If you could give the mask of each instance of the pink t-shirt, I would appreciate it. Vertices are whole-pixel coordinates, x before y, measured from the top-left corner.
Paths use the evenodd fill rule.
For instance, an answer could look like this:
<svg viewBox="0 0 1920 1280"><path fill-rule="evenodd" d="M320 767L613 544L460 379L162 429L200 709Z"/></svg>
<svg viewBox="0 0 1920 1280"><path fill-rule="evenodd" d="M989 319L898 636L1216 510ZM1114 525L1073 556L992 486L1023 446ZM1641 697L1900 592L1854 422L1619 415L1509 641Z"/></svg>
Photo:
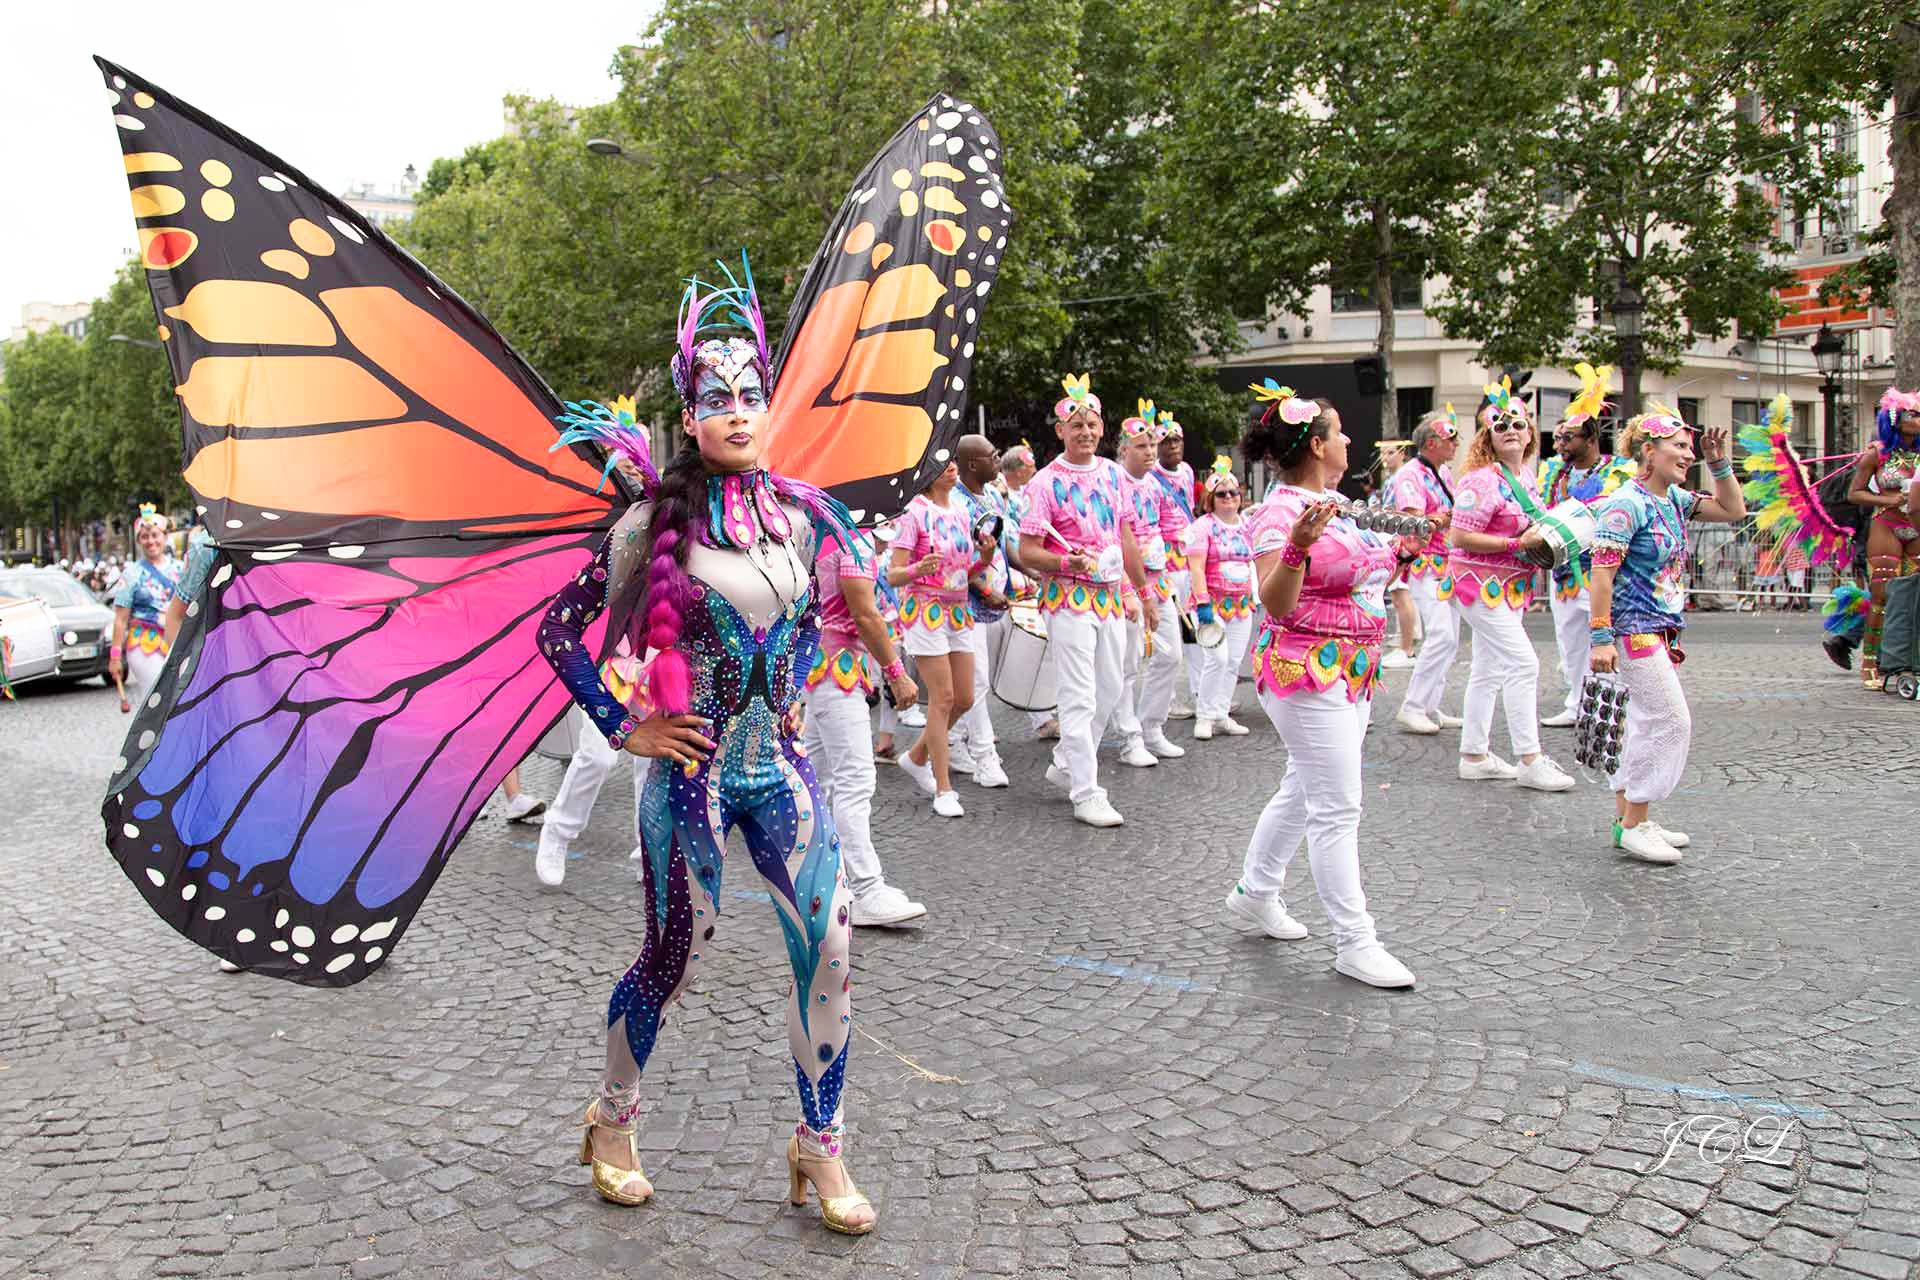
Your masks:
<svg viewBox="0 0 1920 1280"><path fill-rule="evenodd" d="M1311 551L1297 604L1284 618L1266 621L1266 628L1312 637L1337 637L1377 646L1384 632L1386 617L1385 589L1397 562L1392 541L1357 527L1345 516L1331 520ZM1326 497L1291 485L1276 484L1256 509L1254 549L1257 556L1282 550L1290 538L1294 525L1308 504Z"/></svg>
<svg viewBox="0 0 1920 1280"><path fill-rule="evenodd" d="M1497 465L1492 465L1470 471L1454 486L1455 494L1453 527L1463 531L1489 534L1504 538L1518 536L1532 524ZM1460 598L1459 581L1470 575L1476 582L1494 578L1505 581L1518 577L1531 577L1534 569L1530 562L1507 552L1470 552L1456 546L1449 549L1449 572L1456 580L1456 598ZM1532 467L1514 475L1536 504L1540 501Z"/></svg>
<svg viewBox="0 0 1920 1280"><path fill-rule="evenodd" d="M1084 466L1076 466L1061 456L1042 468L1023 490L1030 502L1020 525L1021 536L1039 539L1038 545L1057 555L1066 551L1084 552L1096 562L1093 575L1066 573L1054 575L1057 579L1118 588L1124 577L1120 530L1123 523L1138 534L1124 469L1114 460L1097 457Z"/></svg>
<svg viewBox="0 0 1920 1280"><path fill-rule="evenodd" d="M1195 485L1193 469L1184 461L1171 470L1157 463L1148 474L1159 484L1165 499L1160 508L1160 530L1170 549L1180 546L1184 530L1194 519L1193 494Z"/></svg>
<svg viewBox="0 0 1920 1280"><path fill-rule="evenodd" d="M926 493L915 496L897 522L897 532L891 548L906 551L909 562L916 561L931 551L940 554L940 567L934 574L912 580L904 590L917 599L957 603L967 599L968 570L978 557L972 543L970 518L964 501L951 495L947 507L938 506Z"/></svg>
<svg viewBox="0 0 1920 1280"><path fill-rule="evenodd" d="M1184 547L1190 556L1204 551L1206 562L1206 590L1214 600L1249 596L1253 593L1254 523L1244 514L1239 523L1230 525L1207 513L1195 519L1185 532Z"/></svg>
<svg viewBox="0 0 1920 1280"><path fill-rule="evenodd" d="M1163 505L1169 501L1165 491L1150 470L1137 478L1127 474L1125 479L1134 517L1134 528L1145 571L1158 574L1166 568L1168 547L1162 535Z"/></svg>
<svg viewBox="0 0 1920 1280"><path fill-rule="evenodd" d="M852 579L874 582L877 573L879 550L865 534L859 534L859 558L843 547L837 535L829 535L821 545L815 564L815 578L822 649L829 651L849 649L864 656L865 648L841 590L842 581Z"/></svg>
<svg viewBox="0 0 1920 1280"><path fill-rule="evenodd" d="M1395 509L1415 512L1427 516L1436 516L1453 509L1455 499L1448 494L1449 482L1442 467L1439 474L1416 457L1400 467L1388 483L1387 502ZM1423 550L1423 554L1445 559L1448 551L1447 531L1437 527Z"/></svg>

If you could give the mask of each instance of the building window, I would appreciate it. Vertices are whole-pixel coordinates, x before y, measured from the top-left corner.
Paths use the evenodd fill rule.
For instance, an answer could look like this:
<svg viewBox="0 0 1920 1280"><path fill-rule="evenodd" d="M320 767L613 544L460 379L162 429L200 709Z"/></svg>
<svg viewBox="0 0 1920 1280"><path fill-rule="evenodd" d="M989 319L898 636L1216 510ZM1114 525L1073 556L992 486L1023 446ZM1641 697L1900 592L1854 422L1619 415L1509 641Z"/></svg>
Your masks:
<svg viewBox="0 0 1920 1280"><path fill-rule="evenodd" d="M1680 397L1677 403L1677 410L1682 419L1691 427L1698 431L1701 425L1700 415L1701 411L1701 402L1698 398Z"/></svg>
<svg viewBox="0 0 1920 1280"><path fill-rule="evenodd" d="M1396 407L1401 438L1409 438L1413 428L1423 416L1434 408L1433 387L1397 387L1396 392Z"/></svg>
<svg viewBox="0 0 1920 1280"><path fill-rule="evenodd" d="M1331 283L1331 310L1335 313L1373 312L1377 309L1373 296L1373 271L1370 263L1365 266L1339 273ZM1397 269L1394 278L1393 306L1397 310L1420 310L1422 303L1422 279L1419 271L1411 269Z"/></svg>

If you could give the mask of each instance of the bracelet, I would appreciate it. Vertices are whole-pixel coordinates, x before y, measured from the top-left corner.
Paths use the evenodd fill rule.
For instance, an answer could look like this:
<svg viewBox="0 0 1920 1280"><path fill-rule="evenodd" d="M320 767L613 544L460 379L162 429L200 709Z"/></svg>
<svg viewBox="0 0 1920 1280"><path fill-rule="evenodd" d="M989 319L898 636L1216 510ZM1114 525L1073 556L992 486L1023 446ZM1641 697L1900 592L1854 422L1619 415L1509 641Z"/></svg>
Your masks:
<svg viewBox="0 0 1920 1280"><path fill-rule="evenodd" d="M1597 617L1590 617L1590 628L1610 628L1612 624L1610 616L1599 616Z"/></svg>
<svg viewBox="0 0 1920 1280"><path fill-rule="evenodd" d="M1518 536L1514 536L1507 539L1505 545L1505 550L1508 555L1517 555L1521 554L1522 538Z"/></svg>
<svg viewBox="0 0 1920 1280"><path fill-rule="evenodd" d="M607 736L608 743L616 751L622 750L625 740L638 728L639 720L629 713Z"/></svg>
<svg viewBox="0 0 1920 1280"><path fill-rule="evenodd" d="M1290 539L1282 547L1280 555L1280 563L1284 566L1292 568L1303 568L1308 561L1308 553L1306 549L1301 547Z"/></svg>
<svg viewBox="0 0 1920 1280"><path fill-rule="evenodd" d="M897 655L891 662L882 667L882 674L889 681L901 680L906 678L906 670L903 660Z"/></svg>
<svg viewBox="0 0 1920 1280"><path fill-rule="evenodd" d="M110 647L109 652L110 658L122 658L125 652L121 646L115 645Z"/></svg>
<svg viewBox="0 0 1920 1280"><path fill-rule="evenodd" d="M1602 646L1610 646L1616 643L1616 632L1609 626L1594 626L1590 632L1590 645L1595 647Z"/></svg>
<svg viewBox="0 0 1920 1280"><path fill-rule="evenodd" d="M1716 480L1728 478L1733 474L1733 463L1728 459L1723 458L1709 461L1707 467L1709 474Z"/></svg>

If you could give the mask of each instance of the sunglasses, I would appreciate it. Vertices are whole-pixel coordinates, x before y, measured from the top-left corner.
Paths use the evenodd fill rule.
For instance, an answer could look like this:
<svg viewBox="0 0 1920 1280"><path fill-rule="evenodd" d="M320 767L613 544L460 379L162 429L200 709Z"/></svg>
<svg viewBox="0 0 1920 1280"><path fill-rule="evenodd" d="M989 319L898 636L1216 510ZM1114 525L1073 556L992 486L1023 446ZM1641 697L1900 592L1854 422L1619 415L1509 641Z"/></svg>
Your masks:
<svg viewBox="0 0 1920 1280"><path fill-rule="evenodd" d="M1492 430L1496 432L1518 431L1525 432L1529 430L1528 423L1523 419L1510 417L1499 420L1492 424Z"/></svg>

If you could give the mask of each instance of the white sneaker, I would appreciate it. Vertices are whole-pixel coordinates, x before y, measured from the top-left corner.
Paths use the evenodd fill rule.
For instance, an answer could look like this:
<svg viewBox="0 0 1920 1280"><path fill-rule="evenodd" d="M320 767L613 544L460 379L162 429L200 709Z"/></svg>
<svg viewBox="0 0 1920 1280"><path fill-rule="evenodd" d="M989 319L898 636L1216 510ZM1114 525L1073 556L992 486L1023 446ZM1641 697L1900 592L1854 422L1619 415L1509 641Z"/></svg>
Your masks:
<svg viewBox="0 0 1920 1280"><path fill-rule="evenodd" d="M963 742L949 742L949 771L972 776L977 768L976 758L968 745Z"/></svg>
<svg viewBox="0 0 1920 1280"><path fill-rule="evenodd" d="M1413 667L1416 663L1416 657L1402 649L1396 647L1388 650L1382 660L1381 665L1383 669L1404 669Z"/></svg>
<svg viewBox="0 0 1920 1280"><path fill-rule="evenodd" d="M1667 829L1648 817L1647 821L1667 844L1676 849L1683 849L1690 846L1691 841L1688 833Z"/></svg>
<svg viewBox="0 0 1920 1280"><path fill-rule="evenodd" d="M1005 788L1011 784L1000 760L996 757L976 759L976 767L972 776L974 784L983 788Z"/></svg>
<svg viewBox="0 0 1920 1280"><path fill-rule="evenodd" d="M1142 737L1136 735L1127 741L1120 755L1121 763L1130 767L1141 768L1155 767L1158 763L1158 756L1148 749Z"/></svg>
<svg viewBox="0 0 1920 1280"><path fill-rule="evenodd" d="M544 812L546 805L545 801L524 790L507 802L504 812L506 819L510 822L525 822Z"/></svg>
<svg viewBox="0 0 1920 1280"><path fill-rule="evenodd" d="M1458 777L1462 780L1514 780L1520 776L1520 769L1495 755L1489 754L1482 760L1476 763L1461 757L1458 764Z"/></svg>
<svg viewBox="0 0 1920 1280"><path fill-rule="evenodd" d="M896 761L899 768L911 778L924 794L932 797L937 790L930 763L916 763L912 760L910 752L901 752Z"/></svg>
<svg viewBox="0 0 1920 1280"><path fill-rule="evenodd" d="M1144 735L1143 740L1146 747L1156 756L1163 759L1177 759L1185 756L1185 749L1171 742L1165 735L1162 729Z"/></svg>
<svg viewBox="0 0 1920 1280"><path fill-rule="evenodd" d="M939 816L955 818L964 816L964 811L956 791L949 790L935 794L933 801L933 810Z"/></svg>
<svg viewBox="0 0 1920 1280"><path fill-rule="evenodd" d="M1250 733L1250 729L1246 726L1235 720L1229 715L1216 723L1216 729L1229 736L1243 736Z"/></svg>
<svg viewBox="0 0 1920 1280"><path fill-rule="evenodd" d="M1305 926L1290 916L1279 901L1256 898L1245 891L1243 885L1238 882L1225 898L1224 905L1229 912L1258 927L1269 937L1281 940L1300 940L1309 936Z"/></svg>
<svg viewBox="0 0 1920 1280"><path fill-rule="evenodd" d="M1463 723L1462 718L1448 714L1436 708L1428 717L1439 729L1459 729Z"/></svg>
<svg viewBox="0 0 1920 1280"><path fill-rule="evenodd" d="M1682 861L1682 854L1663 839L1654 824L1644 821L1639 826L1628 828L1623 827L1620 836L1620 848L1638 859L1655 864L1669 865Z"/></svg>
<svg viewBox="0 0 1920 1280"><path fill-rule="evenodd" d="M1395 724L1403 732L1419 735L1432 735L1440 732L1440 725L1421 711L1403 706L1395 718Z"/></svg>
<svg viewBox="0 0 1920 1280"><path fill-rule="evenodd" d="M898 713L898 719L901 724L913 727L925 727L925 711L920 705L916 704Z"/></svg>
<svg viewBox="0 0 1920 1280"><path fill-rule="evenodd" d="M858 927L885 927L897 925L923 917L928 913L921 903L909 899L902 891L884 883L865 894L854 896L851 907L851 923Z"/></svg>
<svg viewBox="0 0 1920 1280"><path fill-rule="evenodd" d="M219 972L229 974L237 974L245 971L242 966L224 958L218 961L217 968Z"/></svg>
<svg viewBox="0 0 1920 1280"><path fill-rule="evenodd" d="M1196 712L1193 705L1176 701L1171 706L1168 713L1168 718L1175 720L1185 720L1195 718Z"/></svg>
<svg viewBox="0 0 1920 1280"><path fill-rule="evenodd" d="M1194 739L1202 741L1211 740L1215 734L1215 726L1212 720L1204 718L1196 718L1194 729Z"/></svg>
<svg viewBox="0 0 1920 1280"><path fill-rule="evenodd" d="M1575 712L1564 709L1549 716L1543 717L1540 721L1541 726L1552 728L1565 728L1575 726L1577 716Z"/></svg>
<svg viewBox="0 0 1920 1280"><path fill-rule="evenodd" d="M557 887L563 883L569 850L566 843L559 840L557 836L550 839L544 828L537 849L534 864L536 875L541 884L551 887Z"/></svg>
<svg viewBox="0 0 1920 1280"><path fill-rule="evenodd" d="M1057 765L1050 764L1045 771L1044 777L1047 782L1065 792L1071 793L1072 788L1071 778L1067 771Z"/></svg>
<svg viewBox="0 0 1920 1280"><path fill-rule="evenodd" d="M1561 770L1549 756L1542 754L1529 764L1520 769L1516 780L1519 786L1547 792L1561 792L1573 789L1576 784L1574 779Z"/></svg>
<svg viewBox="0 0 1920 1280"><path fill-rule="evenodd" d="M1415 983L1414 975L1379 943L1375 943L1341 952L1333 963L1336 972L1372 986L1392 989L1413 987Z"/></svg>
<svg viewBox="0 0 1920 1280"><path fill-rule="evenodd" d="M1104 794L1097 794L1092 798L1074 805L1074 818L1081 823L1098 828L1108 828L1121 826L1124 820L1120 814L1112 808Z"/></svg>
<svg viewBox="0 0 1920 1280"><path fill-rule="evenodd" d="M1059 739L1060 729L1057 719L1051 718L1046 721L1036 730L1035 735L1037 740Z"/></svg>

